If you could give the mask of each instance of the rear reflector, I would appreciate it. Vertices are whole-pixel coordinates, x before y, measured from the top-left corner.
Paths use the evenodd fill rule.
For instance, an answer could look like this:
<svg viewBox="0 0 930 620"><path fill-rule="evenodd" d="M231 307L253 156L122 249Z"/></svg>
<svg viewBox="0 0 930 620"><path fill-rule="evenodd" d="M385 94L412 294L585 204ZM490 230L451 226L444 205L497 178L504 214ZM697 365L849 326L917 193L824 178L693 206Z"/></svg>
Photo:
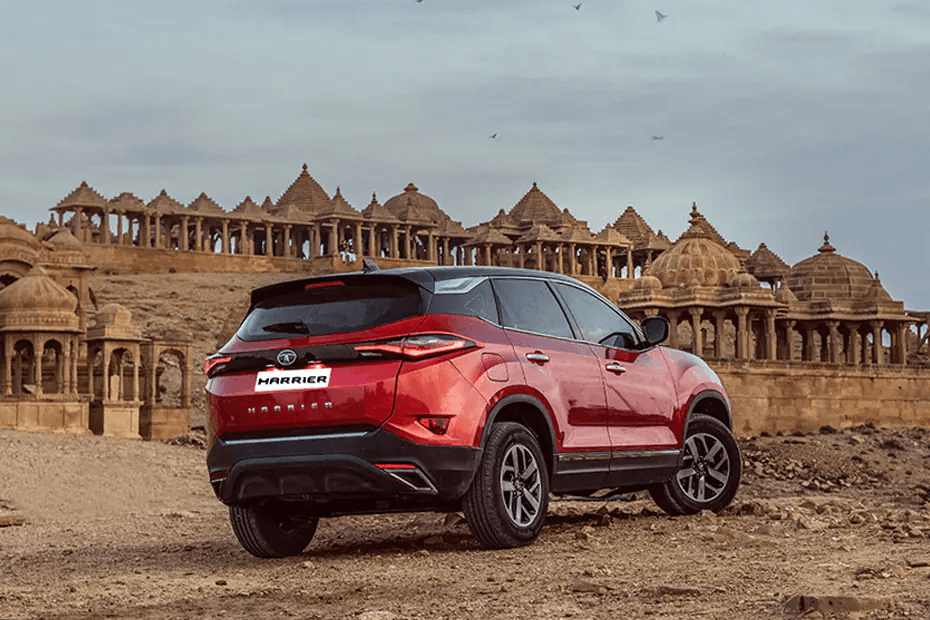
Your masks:
<svg viewBox="0 0 930 620"><path fill-rule="evenodd" d="M450 419L449 417L427 416L418 419L418 423L434 434L439 435L444 435L448 430Z"/></svg>

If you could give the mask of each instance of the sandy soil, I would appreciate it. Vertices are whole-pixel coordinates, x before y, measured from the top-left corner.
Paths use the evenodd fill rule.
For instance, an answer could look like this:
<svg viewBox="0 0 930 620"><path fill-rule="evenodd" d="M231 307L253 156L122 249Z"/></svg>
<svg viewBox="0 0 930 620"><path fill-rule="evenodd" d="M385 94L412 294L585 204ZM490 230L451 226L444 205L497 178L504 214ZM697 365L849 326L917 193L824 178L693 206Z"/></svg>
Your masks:
<svg viewBox="0 0 930 620"><path fill-rule="evenodd" d="M533 546L500 552L480 549L459 516L432 513L325 519L305 555L281 560L258 560L241 549L232 533L224 507L215 500L207 482L201 434L182 441L154 443L98 437L0 431L0 522L26 522L0 528L0 618L357 618L361 620L413 618L782 618L819 608L811 617L930 618L930 513L927 502L930 491L930 430L886 430L863 428L798 437L760 437L741 442L747 475L736 501L724 514L668 518L642 494L615 501L555 501L540 539Z"/></svg>
<svg viewBox="0 0 930 620"><path fill-rule="evenodd" d="M351 618L361 620L493 618L712 618L739 619L796 617L811 610L809 617L930 618L930 430L882 430L865 427L796 437L761 437L742 441L746 477L735 502L724 514L668 518L643 494L615 501L555 501L540 539L531 547L502 551L481 550L459 516L432 513L325 519L305 555L281 560L258 560L242 550L232 534L225 508L215 499L207 481L202 435L165 443L0 430L0 618ZM115 301L128 307L140 332L156 335L180 328L194 335L193 425L205 423L202 360L231 335L246 305L250 288L295 275L174 274L161 276L94 276L92 285L99 307Z"/></svg>

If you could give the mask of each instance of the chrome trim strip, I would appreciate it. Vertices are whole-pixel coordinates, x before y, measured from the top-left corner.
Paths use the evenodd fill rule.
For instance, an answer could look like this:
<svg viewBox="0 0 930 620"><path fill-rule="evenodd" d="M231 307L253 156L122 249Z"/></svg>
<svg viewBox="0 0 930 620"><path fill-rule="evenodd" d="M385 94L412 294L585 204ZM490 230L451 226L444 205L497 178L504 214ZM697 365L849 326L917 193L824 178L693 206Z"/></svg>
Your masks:
<svg viewBox="0 0 930 620"><path fill-rule="evenodd" d="M618 451L612 453L612 458L625 458L652 457L679 455L681 450L673 449L669 449L667 450L659 450L637 451L632 452L630 451Z"/></svg>
<svg viewBox="0 0 930 620"><path fill-rule="evenodd" d="M679 455L681 450L673 449L668 449L664 450L628 451L602 452L580 453L562 453L557 455L559 461L601 460L615 458L629 458L652 457Z"/></svg>
<svg viewBox="0 0 930 620"><path fill-rule="evenodd" d="M602 460L611 458L611 452L592 452L590 453L562 453L557 455L559 461Z"/></svg>
<svg viewBox="0 0 930 620"><path fill-rule="evenodd" d="M335 439L356 438L365 436L367 431L361 432L341 433L317 435L299 435L284 437L256 438L227 440L219 440L228 445L254 444L283 442L297 440L305 440L309 439L313 440L320 439L322 440Z"/></svg>

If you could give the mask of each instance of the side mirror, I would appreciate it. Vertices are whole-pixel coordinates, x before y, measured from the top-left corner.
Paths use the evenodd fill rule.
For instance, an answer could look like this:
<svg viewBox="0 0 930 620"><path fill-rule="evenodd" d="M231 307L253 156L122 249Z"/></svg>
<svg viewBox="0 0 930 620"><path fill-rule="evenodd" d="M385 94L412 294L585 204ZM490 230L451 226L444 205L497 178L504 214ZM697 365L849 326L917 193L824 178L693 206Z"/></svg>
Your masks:
<svg viewBox="0 0 930 620"><path fill-rule="evenodd" d="M670 323L665 317L659 316L651 316L645 318L641 324L646 340L649 345L655 345L665 341L669 334L670 328Z"/></svg>

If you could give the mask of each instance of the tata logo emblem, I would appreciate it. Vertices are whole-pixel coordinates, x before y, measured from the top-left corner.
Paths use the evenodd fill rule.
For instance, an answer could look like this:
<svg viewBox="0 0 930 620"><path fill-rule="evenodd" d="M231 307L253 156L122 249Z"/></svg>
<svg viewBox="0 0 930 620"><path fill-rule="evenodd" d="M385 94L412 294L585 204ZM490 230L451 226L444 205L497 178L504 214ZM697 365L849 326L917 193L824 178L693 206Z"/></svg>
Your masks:
<svg viewBox="0 0 930 620"><path fill-rule="evenodd" d="M278 364L281 366L289 366L296 362L297 358L297 354L294 350L290 349L286 349L279 352L276 359Z"/></svg>

